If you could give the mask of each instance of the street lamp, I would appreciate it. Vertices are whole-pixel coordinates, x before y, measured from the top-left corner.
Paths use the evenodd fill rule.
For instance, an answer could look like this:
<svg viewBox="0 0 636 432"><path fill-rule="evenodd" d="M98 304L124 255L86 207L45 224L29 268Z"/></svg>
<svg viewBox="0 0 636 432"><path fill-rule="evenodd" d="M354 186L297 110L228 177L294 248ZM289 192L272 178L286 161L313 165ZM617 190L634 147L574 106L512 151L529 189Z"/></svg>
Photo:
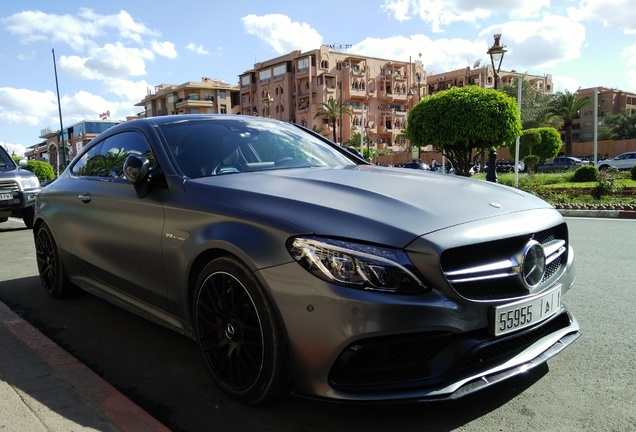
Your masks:
<svg viewBox="0 0 636 432"><path fill-rule="evenodd" d="M339 142L342 146L343 142L343 77L341 77L340 82L340 98L339 102L340 118L340 123L339 127L340 131L340 142ZM349 63L344 63L345 70L349 70Z"/></svg>
<svg viewBox="0 0 636 432"><path fill-rule="evenodd" d="M265 89L265 95L263 99L263 103L266 105L267 109L267 117L270 117L270 108L271 104L274 100L271 96L269 90L270 89Z"/></svg>
<svg viewBox="0 0 636 432"><path fill-rule="evenodd" d="M495 34L494 37L495 42L494 42L493 46L488 49L487 53L490 57L493 69L494 75L494 89L497 90L498 88L498 82L499 74L504 55L507 51L504 46L500 45L501 34Z"/></svg>
<svg viewBox="0 0 636 432"><path fill-rule="evenodd" d="M487 53L490 57L494 76L494 89L498 90L498 83L499 73L504 55L507 50L500 44L501 34L494 34L494 45L488 49ZM489 157L488 169L486 181L497 182L496 163L497 152L491 150Z"/></svg>

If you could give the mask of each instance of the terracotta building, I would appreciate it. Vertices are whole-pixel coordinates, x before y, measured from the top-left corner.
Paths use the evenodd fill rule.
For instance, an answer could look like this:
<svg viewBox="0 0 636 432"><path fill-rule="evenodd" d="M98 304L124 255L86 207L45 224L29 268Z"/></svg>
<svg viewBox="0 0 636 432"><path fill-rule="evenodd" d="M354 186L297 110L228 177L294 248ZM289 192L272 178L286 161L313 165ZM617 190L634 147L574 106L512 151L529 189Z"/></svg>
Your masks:
<svg viewBox="0 0 636 432"><path fill-rule="evenodd" d="M203 77L200 82L187 82L179 85L171 84L162 84L155 86L154 92L148 91L147 96L134 106L144 107L144 111L139 113L136 117L149 117L176 114L235 114L240 111L238 88L220 80Z"/></svg>
<svg viewBox="0 0 636 432"><path fill-rule="evenodd" d="M441 73L428 73L426 86L428 94L433 94L439 91L445 90L455 87L462 87L465 85L476 85L482 88L494 88L494 71L491 65L480 66L480 62L476 62L472 67L467 67ZM530 75L526 73L519 73L513 70L509 71L500 70L499 75L498 89L506 85L514 85L520 76L531 83L536 90L548 94L552 94L553 90L552 75Z"/></svg>
<svg viewBox="0 0 636 432"><path fill-rule="evenodd" d="M594 91L598 92L597 100L598 104L597 112L598 126L599 131L603 127L604 123L604 118L609 114L617 114L625 110L632 114L636 113L636 94L612 88L599 87L579 89L577 97L588 97L594 101ZM573 141L592 141L594 137L594 106L591 104L581 110L579 119L575 119L573 123Z"/></svg>
<svg viewBox="0 0 636 432"><path fill-rule="evenodd" d="M265 116L296 123L320 131L323 135L333 138L333 127L327 118L317 117L318 110L330 100L341 102L349 107L350 114L336 120L336 141L343 142L349 139L354 132L363 133L369 136L374 147L396 152L409 150L408 141L400 135L406 125L408 111L424 93L426 78L421 61L409 62L360 56L332 50L325 45L318 49L302 52L297 50L280 57L255 64L253 69L244 72L239 78L241 114Z"/></svg>

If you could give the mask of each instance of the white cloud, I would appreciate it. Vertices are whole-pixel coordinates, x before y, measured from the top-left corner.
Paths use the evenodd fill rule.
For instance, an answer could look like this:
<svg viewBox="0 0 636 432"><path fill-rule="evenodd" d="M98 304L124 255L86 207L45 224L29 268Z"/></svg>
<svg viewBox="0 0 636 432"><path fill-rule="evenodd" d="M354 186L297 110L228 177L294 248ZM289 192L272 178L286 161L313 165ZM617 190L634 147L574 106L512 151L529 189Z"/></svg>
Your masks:
<svg viewBox="0 0 636 432"><path fill-rule="evenodd" d="M547 68L579 57L585 42L586 30L583 25L567 18L556 16L545 16L541 21L511 21L501 25L489 27L481 31L479 35L485 42L481 48L484 54L494 41L492 35L496 33L502 33L501 43L507 46L508 50L507 56L509 65L519 68Z"/></svg>
<svg viewBox="0 0 636 432"><path fill-rule="evenodd" d="M628 60L627 61L626 66L627 66L626 71L628 83L632 88L636 88L636 44L624 49L621 55Z"/></svg>
<svg viewBox="0 0 636 432"><path fill-rule="evenodd" d="M405 21L416 15L424 22L430 24L433 32L442 32L446 26L456 22L475 22L486 19L498 13L504 13L514 17L522 17L526 18L535 16L543 9L549 7L551 0L536 0L532 1L522 0L509 0L505 1L495 0L474 0L470 1L462 0L385 0L381 7L391 16L399 21Z"/></svg>
<svg viewBox="0 0 636 432"><path fill-rule="evenodd" d="M129 76L141 76L146 74L146 60L154 60L154 54L150 49L124 47L120 42L113 44L106 44L105 46L91 50L90 57L83 58L78 56L62 56L60 59L60 70L66 74L76 78L94 80L102 80L110 78L121 78Z"/></svg>
<svg viewBox="0 0 636 432"><path fill-rule="evenodd" d="M568 8L568 12L572 19L579 20L599 20L607 27L618 27L626 34L636 34L636 11L633 0L580 0L577 7Z"/></svg>
<svg viewBox="0 0 636 432"><path fill-rule="evenodd" d="M152 40L151 44L153 51L160 55L168 58L173 59L177 57L177 53L174 44L170 42L161 42Z"/></svg>
<svg viewBox="0 0 636 432"><path fill-rule="evenodd" d="M194 43L190 43L186 46L188 50L200 55L207 55L210 53L201 45L195 45Z"/></svg>
<svg viewBox="0 0 636 432"><path fill-rule="evenodd" d="M142 22L137 22L124 10L115 15L100 15L87 8L80 8L78 15L62 15L45 13L40 11L22 11L1 20L9 32L19 37L22 42L27 44L40 41L49 41L53 43L62 42L81 52L93 46L95 38L99 36L111 36L113 31L121 38L141 43L143 36L157 36L158 32L147 28Z"/></svg>
<svg viewBox="0 0 636 432"><path fill-rule="evenodd" d="M292 22L289 17L279 14L273 14L261 16L252 14L241 18L241 20L245 29L248 33L256 36L271 47L276 53L283 54L295 50L307 50L314 49L322 44L322 38L318 32L306 23Z"/></svg>
<svg viewBox="0 0 636 432"><path fill-rule="evenodd" d="M41 125L41 120L43 116L54 116L57 111L57 101L56 94L51 91L40 92L34 90L3 87L0 90L0 98L3 102L0 106L0 123L17 124L27 125L32 127ZM32 108L37 106L37 110Z"/></svg>

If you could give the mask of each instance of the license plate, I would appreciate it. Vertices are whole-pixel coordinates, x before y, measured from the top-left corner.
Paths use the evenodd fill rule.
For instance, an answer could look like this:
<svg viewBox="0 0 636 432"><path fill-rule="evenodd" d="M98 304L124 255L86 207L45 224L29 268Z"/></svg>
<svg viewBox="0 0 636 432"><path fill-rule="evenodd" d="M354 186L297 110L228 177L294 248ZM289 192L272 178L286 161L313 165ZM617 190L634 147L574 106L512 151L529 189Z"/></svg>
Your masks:
<svg viewBox="0 0 636 432"><path fill-rule="evenodd" d="M531 326L548 318L560 309L561 305L561 285L559 285L549 291L537 297L503 305L494 308L494 317L492 331L496 336L505 334Z"/></svg>
<svg viewBox="0 0 636 432"><path fill-rule="evenodd" d="M13 194L0 194L0 200L13 200Z"/></svg>

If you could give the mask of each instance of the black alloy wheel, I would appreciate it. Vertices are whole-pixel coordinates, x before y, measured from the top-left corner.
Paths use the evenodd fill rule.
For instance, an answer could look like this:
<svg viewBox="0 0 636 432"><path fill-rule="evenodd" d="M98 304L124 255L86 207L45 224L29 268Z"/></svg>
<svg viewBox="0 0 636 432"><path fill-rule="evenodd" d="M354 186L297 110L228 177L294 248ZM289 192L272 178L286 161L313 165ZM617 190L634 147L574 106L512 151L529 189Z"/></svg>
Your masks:
<svg viewBox="0 0 636 432"><path fill-rule="evenodd" d="M284 345L278 323L269 301L260 285L250 271L241 262L229 257L221 257L210 262L201 273L197 282L197 294L194 300L194 316L197 341L205 363L214 381L222 390L235 399L246 404L256 404L282 396L288 391L288 383Z"/></svg>
<svg viewBox="0 0 636 432"><path fill-rule="evenodd" d="M35 236L36 259L41 281L43 286L48 294L55 298L63 298L75 292L75 288L67 279L60 257L58 249L52 234L47 225L43 223L37 229Z"/></svg>

